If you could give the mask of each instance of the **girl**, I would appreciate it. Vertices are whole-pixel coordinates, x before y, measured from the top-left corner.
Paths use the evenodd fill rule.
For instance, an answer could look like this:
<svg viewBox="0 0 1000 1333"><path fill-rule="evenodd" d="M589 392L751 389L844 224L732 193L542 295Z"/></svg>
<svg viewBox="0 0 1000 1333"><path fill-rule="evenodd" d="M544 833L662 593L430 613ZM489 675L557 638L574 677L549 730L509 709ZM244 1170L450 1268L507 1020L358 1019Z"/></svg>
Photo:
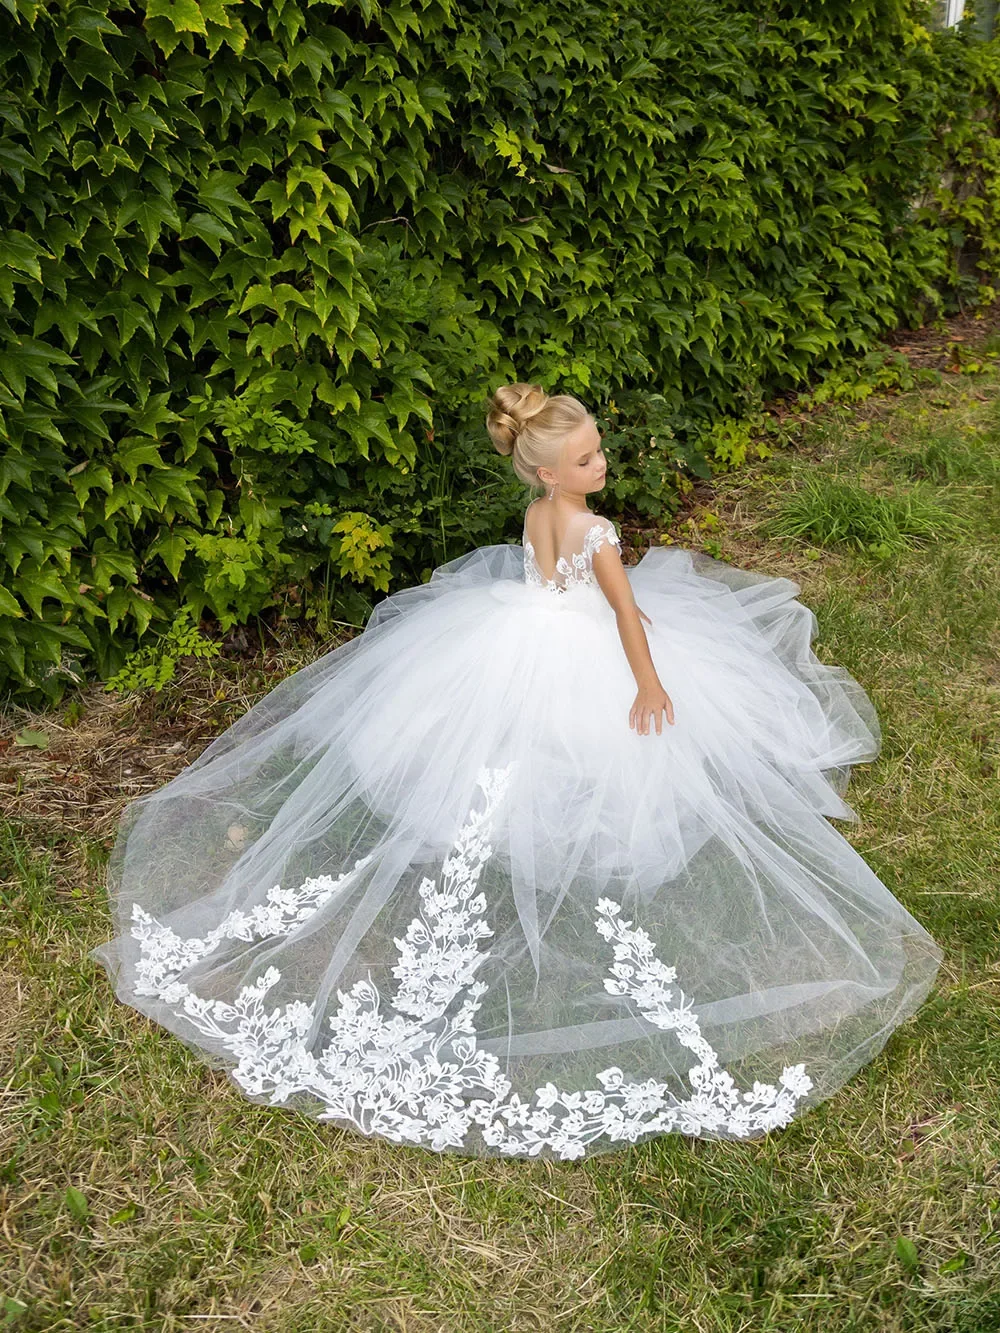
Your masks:
<svg viewBox="0 0 1000 1333"><path fill-rule="evenodd" d="M577 399L518 382L496 390L486 428L525 485L545 488L526 510L521 544L475 548L378 604L361 634L281 683L167 786L127 808L108 874L117 934L93 953L111 973L119 999L158 1022L232 1077L250 1100L289 1107L364 1134L460 1154L578 1159L669 1132L728 1139L762 1136L835 1092L927 996L941 959L939 948L827 819L857 819L843 799L852 765L876 757L880 724L864 689L841 668L821 663L810 648L817 624L790 580L735 569L698 552L656 547L625 569L616 526L587 507L608 466L593 419Z"/></svg>

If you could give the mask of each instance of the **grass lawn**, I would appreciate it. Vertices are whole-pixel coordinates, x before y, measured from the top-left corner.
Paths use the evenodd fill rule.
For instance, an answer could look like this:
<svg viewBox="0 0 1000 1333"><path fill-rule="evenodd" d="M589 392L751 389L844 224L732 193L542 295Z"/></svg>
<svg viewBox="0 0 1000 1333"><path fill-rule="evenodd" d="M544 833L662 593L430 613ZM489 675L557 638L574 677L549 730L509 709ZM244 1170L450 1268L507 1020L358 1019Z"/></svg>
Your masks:
<svg viewBox="0 0 1000 1333"><path fill-rule="evenodd" d="M845 667L868 689L883 723L883 754L855 770L847 797L861 821L837 826L945 950L945 965L927 1003L838 1095L786 1129L751 1143L713 1143L671 1135L578 1163L465 1159L391 1144L252 1103L177 1040L118 1002L86 952L110 934L101 873L122 800L162 784L259 696L317 649L291 640L261 656L192 661L163 693L114 697L95 688L46 716L11 710L0 721L0 880L0 1031L5 1069L0 1117L0 1326L21 1330L396 1330L405 1333L541 1330L661 1330L665 1333L869 1333L990 1333L1000 1322L1000 371L988 364L981 374L940 374L913 390L802 416L775 454L722 478L666 535L737 564L795 578L819 620L818 655ZM649 535L630 533L633 559Z"/></svg>

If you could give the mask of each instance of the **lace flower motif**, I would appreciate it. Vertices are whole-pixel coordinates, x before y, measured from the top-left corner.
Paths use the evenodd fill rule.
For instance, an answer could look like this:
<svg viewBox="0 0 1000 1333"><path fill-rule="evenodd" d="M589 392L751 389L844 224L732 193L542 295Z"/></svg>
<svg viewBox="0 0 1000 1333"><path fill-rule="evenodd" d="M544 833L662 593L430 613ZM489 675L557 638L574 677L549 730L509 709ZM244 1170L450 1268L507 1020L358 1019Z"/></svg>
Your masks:
<svg viewBox="0 0 1000 1333"><path fill-rule="evenodd" d="M523 538L525 580L528 585L542 587L558 593L565 592L570 586L587 585L597 585L592 565L593 557L606 540L620 549L621 539L611 523L605 520L591 526L586 532L581 551L572 555L572 563L562 556L557 560L554 579L546 579L538 565L533 545L525 534Z"/></svg>
<svg viewBox="0 0 1000 1333"><path fill-rule="evenodd" d="M536 1156L546 1149L563 1160L582 1157L593 1142L625 1143L668 1131L746 1137L787 1124L813 1085L801 1064L784 1068L778 1086L759 1082L741 1093L703 1036L690 1003L676 985L676 969L661 962L647 933L621 917L621 904L606 896L596 902L596 931L615 948L604 989L632 1000L645 1019L674 1036L698 1058L687 1076L694 1092L680 1099L658 1080L628 1081L617 1065L597 1073L598 1088L566 1091L549 1081L527 1100L514 1091L493 1054L478 1049L474 1019L488 987L474 975L488 955L478 945L494 933L483 918L487 899L477 889L483 865L492 854L488 832L512 776L513 764L478 773L486 808L470 812L441 868L441 884L426 877L420 886L421 907L402 938L395 938L399 960L392 970L400 982L387 1005L369 976L337 994L338 1006L326 1023L325 1041L313 1050L314 1007L302 1002L268 1008L265 999L282 975L269 966L230 1003L199 997L181 975L229 941L287 936L349 882L371 857L361 859L339 877L309 878L296 890L271 889L266 902L248 912L234 911L204 937L184 939L133 904L131 932L140 948L135 991L157 997L236 1063L231 1075L246 1092L277 1106L295 1094L309 1094L323 1104L317 1118L350 1124L365 1133L440 1150L456 1148L475 1153L477 1139L505 1155Z"/></svg>

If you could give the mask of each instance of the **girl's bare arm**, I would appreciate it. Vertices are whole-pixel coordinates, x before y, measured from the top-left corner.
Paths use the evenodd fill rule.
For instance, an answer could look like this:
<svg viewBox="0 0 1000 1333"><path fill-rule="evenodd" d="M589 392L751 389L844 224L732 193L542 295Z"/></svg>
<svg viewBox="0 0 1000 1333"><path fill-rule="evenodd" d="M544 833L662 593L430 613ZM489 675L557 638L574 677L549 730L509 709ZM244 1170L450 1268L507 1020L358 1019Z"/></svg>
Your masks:
<svg viewBox="0 0 1000 1333"><path fill-rule="evenodd" d="M650 652L647 638L640 619L641 613L635 602L631 585L616 547L607 541L593 557L593 568L598 584L615 612L618 631L628 661L637 685L637 694L630 711L630 727L637 728L641 734L648 734L650 719L655 722L657 733L661 732L660 711L665 712L668 723L673 724L674 719L672 702L660 682Z"/></svg>

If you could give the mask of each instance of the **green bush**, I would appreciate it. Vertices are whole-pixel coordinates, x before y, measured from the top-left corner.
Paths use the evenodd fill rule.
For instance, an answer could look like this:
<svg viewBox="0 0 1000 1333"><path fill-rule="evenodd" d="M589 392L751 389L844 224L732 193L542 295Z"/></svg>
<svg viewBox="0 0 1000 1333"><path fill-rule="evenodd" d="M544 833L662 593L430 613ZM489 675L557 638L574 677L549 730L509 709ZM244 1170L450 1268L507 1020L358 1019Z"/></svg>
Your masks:
<svg viewBox="0 0 1000 1333"><path fill-rule="evenodd" d="M930 33L928 4L707 3L404 0L316 3L155 0L109 8L103 0L0 0L0 690L49 701L88 672L114 677L129 653L187 615L230 626L267 607L301 612L304 594L328 588L341 614L358 623L377 595L469 547L518 534L521 491L483 433L483 397L499 381L519 377L578 394L614 420L621 461L612 495L638 514L670 511L688 475L738 463L747 449L744 422L767 396L871 348L882 330L969 298L971 252L989 278L996 260L996 48L960 32Z"/></svg>

